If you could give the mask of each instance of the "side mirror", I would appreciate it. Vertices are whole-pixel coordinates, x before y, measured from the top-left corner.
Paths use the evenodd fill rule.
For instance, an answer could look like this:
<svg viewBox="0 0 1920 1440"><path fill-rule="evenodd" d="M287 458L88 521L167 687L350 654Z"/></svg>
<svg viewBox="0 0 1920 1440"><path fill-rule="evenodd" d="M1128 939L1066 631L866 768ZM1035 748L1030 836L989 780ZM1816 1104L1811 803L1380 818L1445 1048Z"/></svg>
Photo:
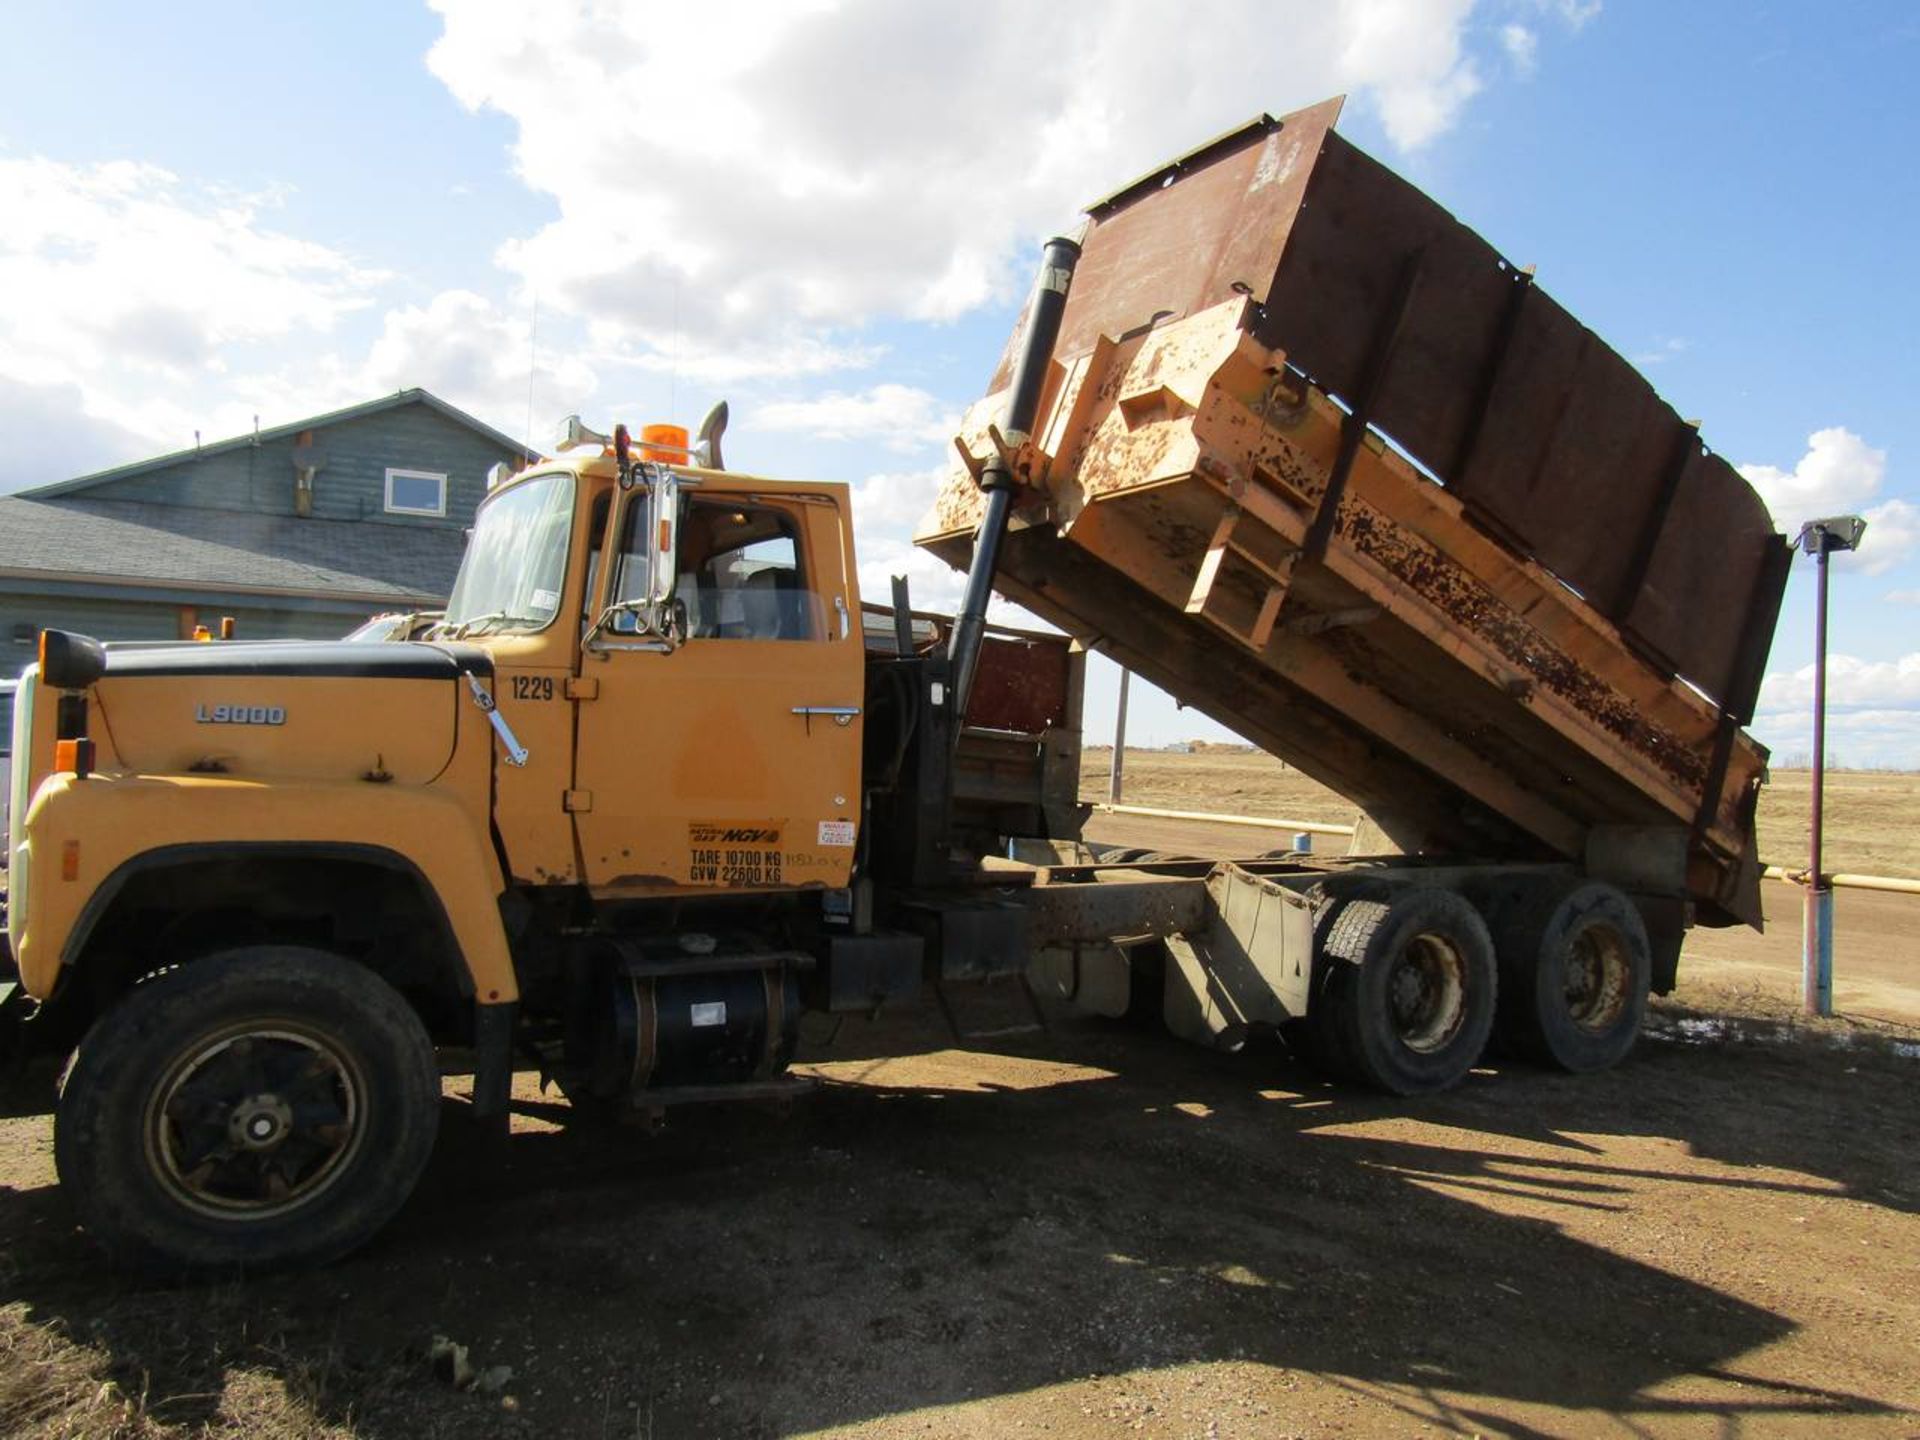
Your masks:
<svg viewBox="0 0 1920 1440"><path fill-rule="evenodd" d="M664 467L651 470L645 517L648 529L648 579L647 598L656 610L671 601L675 593L678 521L680 506L680 488L678 477Z"/></svg>
<svg viewBox="0 0 1920 1440"><path fill-rule="evenodd" d="M69 691L83 691L95 683L106 671L106 653L101 643L87 636L59 630L47 629L40 632L38 657L42 681L50 688Z"/></svg>

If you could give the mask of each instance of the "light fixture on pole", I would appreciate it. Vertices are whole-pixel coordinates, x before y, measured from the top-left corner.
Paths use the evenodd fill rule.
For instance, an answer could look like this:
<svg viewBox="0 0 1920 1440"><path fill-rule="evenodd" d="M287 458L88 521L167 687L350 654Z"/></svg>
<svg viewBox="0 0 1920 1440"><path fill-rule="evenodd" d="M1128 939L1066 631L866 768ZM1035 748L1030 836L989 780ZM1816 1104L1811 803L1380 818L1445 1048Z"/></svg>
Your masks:
<svg viewBox="0 0 1920 1440"><path fill-rule="evenodd" d="M1832 888L1822 869L1822 831L1827 642L1828 558L1831 553L1856 550L1867 527L1864 518L1849 515L1808 521L1795 542L1816 560L1817 578L1809 849L1810 861L1807 874L1803 923L1803 1006L1807 1014L1821 1016L1832 1014Z"/></svg>

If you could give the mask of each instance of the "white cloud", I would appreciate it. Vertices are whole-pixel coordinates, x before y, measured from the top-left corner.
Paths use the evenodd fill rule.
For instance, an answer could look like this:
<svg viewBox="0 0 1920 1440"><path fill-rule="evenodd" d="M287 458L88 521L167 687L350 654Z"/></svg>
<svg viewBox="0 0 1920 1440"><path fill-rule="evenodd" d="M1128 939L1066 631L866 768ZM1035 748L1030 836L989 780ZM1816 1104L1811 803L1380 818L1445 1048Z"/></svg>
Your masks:
<svg viewBox="0 0 1920 1440"><path fill-rule="evenodd" d="M1499 35L1502 47L1515 71L1522 76L1531 76L1537 68L1538 54L1538 37L1532 29L1519 23L1507 23L1500 28Z"/></svg>
<svg viewBox="0 0 1920 1440"><path fill-rule="evenodd" d="M0 493L70 478L152 453L152 445L112 420L88 414L82 390L74 384L32 385L0 379L0 433L6 440L0 447Z"/></svg>
<svg viewBox="0 0 1920 1440"><path fill-rule="evenodd" d="M1782 529L1792 532L1805 520L1856 509L1877 494L1886 472L1886 452L1867 445L1860 437L1844 427L1834 426L1818 430L1808 437L1807 450L1791 471L1764 464L1744 464L1738 467L1741 474L1753 485Z"/></svg>
<svg viewBox="0 0 1920 1440"><path fill-rule="evenodd" d="M1871 662L1842 654L1831 655L1828 662L1827 699L1829 707L1876 709L1910 706L1920 710L1920 653L1911 653L1896 660ZM1776 672L1766 676L1757 708L1760 712L1798 711L1811 708L1815 667L1810 664L1792 671Z"/></svg>
<svg viewBox="0 0 1920 1440"><path fill-rule="evenodd" d="M1826 725L1826 762L1829 767L1920 769L1920 709L1889 709L1829 712ZM1751 729L1771 751L1776 765L1803 766L1809 763L1813 748L1810 711L1758 716Z"/></svg>
<svg viewBox="0 0 1920 1440"><path fill-rule="evenodd" d="M1335 7L1333 19L1340 34L1339 72L1348 91L1367 91L1394 145L1408 151L1420 149L1449 128L1462 108L1483 87L1476 68L1464 54L1463 31L1474 0L1351 0ZM1196 29L1186 32L1204 41L1261 33L1257 22L1208 36Z"/></svg>
<svg viewBox="0 0 1920 1440"><path fill-rule="evenodd" d="M31 382L78 381L106 368L178 381L221 366L221 348L303 332L329 332L345 313L372 305L372 290L384 277L343 254L260 223L274 196L242 196L188 183L156 166L114 160L100 165L66 165L40 157L0 157L0 189L9 199L0 210L0 293L9 297L0 320L0 371Z"/></svg>
<svg viewBox="0 0 1920 1440"><path fill-rule="evenodd" d="M965 574L905 539L861 537L858 579L864 602L891 604L891 576L900 575L908 579L911 608L922 611L931 610L950 615L957 613L964 595ZM994 594L989 601L987 616L989 623L1021 629L1059 633L1054 626L1012 602Z"/></svg>
<svg viewBox="0 0 1920 1440"><path fill-rule="evenodd" d="M960 417L926 390L885 382L857 393L832 392L812 399L774 402L757 406L745 420L749 429L779 432L801 432L825 440L874 440L891 450L904 452L945 444L955 433Z"/></svg>
<svg viewBox="0 0 1920 1440"><path fill-rule="evenodd" d="M1767 464L1743 464L1737 468L1762 497L1778 527L1791 536L1808 520L1846 513L1861 513L1868 521L1868 530L1857 555L1842 557L1842 563L1868 574L1880 574L1904 562L1920 545L1920 507L1899 498L1869 506L1879 495L1887 473L1887 451L1872 447L1848 428L1836 426L1818 430L1808 437L1807 449L1791 471Z"/></svg>
<svg viewBox="0 0 1920 1440"><path fill-rule="evenodd" d="M432 0L445 22L427 64L466 107L499 111L517 126L512 159L523 181L555 199L557 219L502 246L498 259L547 303L590 318L628 355L656 365L669 350L685 375L731 376L757 350L761 375L784 357L810 374L864 357L844 336L879 316L944 321L1019 294L1039 235L1075 221L1078 206L1150 164L1265 109L1283 110L1343 88L1378 114L1396 146L1416 150L1450 127L1480 83L1463 41L1474 0L1338 0L1288 14L1284 43L1271 42L1273 11L1256 0L1201 0L1170 26L1163 4L1118 0L1088 17L1000 0L899 5L891 0L712 0L699 6L637 7L594 2L564 12L486 0Z"/></svg>
<svg viewBox="0 0 1920 1440"><path fill-rule="evenodd" d="M1883 601L1890 603L1920 605L1920 589L1897 589L1885 593L1882 597Z"/></svg>
<svg viewBox="0 0 1920 1440"><path fill-rule="evenodd" d="M1892 569L1920 550L1920 507L1906 500L1894 499L1866 509L1862 513L1867 522L1867 529L1857 555L1844 557L1842 563L1855 566L1866 575L1880 575Z"/></svg>
<svg viewBox="0 0 1920 1440"><path fill-rule="evenodd" d="M1659 336L1647 350L1634 354L1631 358L1633 365L1643 368L1659 365L1685 352L1689 347L1689 342L1684 337Z"/></svg>
<svg viewBox="0 0 1920 1440"><path fill-rule="evenodd" d="M1894 660L1871 662L1841 653L1829 656L1827 687L1827 747L1829 763L1865 766L1920 767L1920 651ZM1812 750L1811 719L1814 667L1810 665L1766 676L1751 729L1784 761L1804 762Z"/></svg>
<svg viewBox="0 0 1920 1440"><path fill-rule="evenodd" d="M234 346L333 333L342 317L369 306L385 276L337 250L276 230L262 217L277 202L274 194L243 195L187 182L160 167L121 160L82 167L36 157L0 157L0 295L0 381L81 387L87 413L153 434L156 448L188 442L196 415L180 398L227 375Z"/></svg>
<svg viewBox="0 0 1920 1440"><path fill-rule="evenodd" d="M1603 11L1603 0L1507 0L1509 10L1556 19L1569 31L1577 33Z"/></svg>
<svg viewBox="0 0 1920 1440"><path fill-rule="evenodd" d="M631 365L647 373L674 375L693 383L714 385L772 379L813 377L839 371L869 369L887 353L884 346L839 340L830 332L814 335L791 333L775 339L727 345L704 343L690 347L668 340L663 349L634 353L624 347L616 328L615 333L601 335L594 356L609 365Z"/></svg>
<svg viewBox="0 0 1920 1440"><path fill-rule="evenodd" d="M1603 0L1535 0L1536 6L1556 14L1571 29L1577 31L1599 15L1603 8Z"/></svg>
<svg viewBox="0 0 1920 1440"><path fill-rule="evenodd" d="M878 603L890 603L890 576L905 576L909 582L911 603L914 609L942 611L951 615L958 608L964 589L964 575L933 555L904 539L863 533L859 537L859 583L864 599Z"/></svg>
<svg viewBox="0 0 1920 1440"><path fill-rule="evenodd" d="M421 386L515 436L528 429L529 416L536 435L524 437L539 445L538 430L557 413L577 411L598 386L591 366L564 349L530 346L531 317L504 316L488 299L470 291L452 290L440 293L425 307L408 306L390 311L365 363L348 372L363 394Z"/></svg>
<svg viewBox="0 0 1920 1440"><path fill-rule="evenodd" d="M883 529L910 534L924 515L931 509L940 486L947 473L947 466L943 463L918 471L873 474L853 484L853 513L863 539L869 529L877 531Z"/></svg>

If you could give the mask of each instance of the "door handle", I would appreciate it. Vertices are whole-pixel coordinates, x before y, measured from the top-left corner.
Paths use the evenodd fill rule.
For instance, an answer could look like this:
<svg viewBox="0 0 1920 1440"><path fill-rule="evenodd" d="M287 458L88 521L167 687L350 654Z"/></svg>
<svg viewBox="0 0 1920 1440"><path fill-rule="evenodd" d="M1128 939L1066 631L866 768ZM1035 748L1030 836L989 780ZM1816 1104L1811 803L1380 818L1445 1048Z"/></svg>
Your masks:
<svg viewBox="0 0 1920 1440"><path fill-rule="evenodd" d="M792 707L792 714L810 718L817 716L832 718L836 725L845 727L861 713L860 708L852 706L824 706L804 705Z"/></svg>

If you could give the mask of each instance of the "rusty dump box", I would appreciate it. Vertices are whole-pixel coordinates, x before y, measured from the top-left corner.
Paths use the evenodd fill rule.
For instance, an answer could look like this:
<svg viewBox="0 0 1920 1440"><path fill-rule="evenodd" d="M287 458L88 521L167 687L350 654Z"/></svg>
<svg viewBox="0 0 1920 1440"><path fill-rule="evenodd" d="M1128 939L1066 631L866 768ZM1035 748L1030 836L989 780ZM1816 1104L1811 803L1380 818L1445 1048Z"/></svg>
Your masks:
<svg viewBox="0 0 1920 1440"><path fill-rule="evenodd" d="M957 567L967 564L982 503L973 473L997 443L1007 445L1023 485L996 579L998 590L1358 803L1401 850L1499 860L1572 859L1649 892L1691 897L1703 923L1760 922L1753 811L1767 753L1739 728L1752 714L1791 554L1754 492L1629 365L1488 245L1419 192L1333 133L1337 100L1229 134L1093 206L1030 447L998 434L1011 362L966 418L952 471L916 539Z"/></svg>

